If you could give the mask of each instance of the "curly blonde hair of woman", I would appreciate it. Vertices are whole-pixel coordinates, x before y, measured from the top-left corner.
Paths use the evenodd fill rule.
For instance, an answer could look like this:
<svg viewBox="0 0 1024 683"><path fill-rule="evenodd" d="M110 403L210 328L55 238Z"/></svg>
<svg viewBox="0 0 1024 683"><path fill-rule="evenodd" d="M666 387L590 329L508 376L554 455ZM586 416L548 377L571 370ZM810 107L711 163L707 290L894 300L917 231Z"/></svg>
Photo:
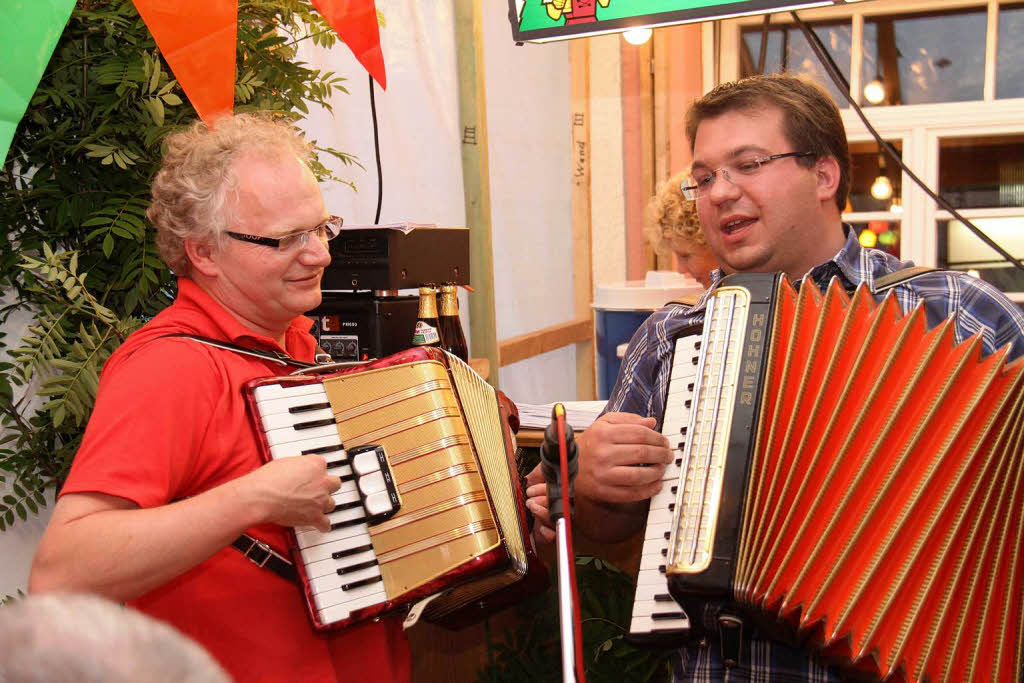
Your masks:
<svg viewBox="0 0 1024 683"><path fill-rule="evenodd" d="M698 248L706 248L707 244L697 215L696 202L686 199L682 193L681 186L689 175L689 171L684 171L673 176L667 181L659 185L657 193L651 200L648 207L648 220L645 230L645 235L655 251L661 254L671 254L673 239L682 238Z"/></svg>
<svg viewBox="0 0 1024 683"><path fill-rule="evenodd" d="M233 220L232 203L229 199L237 192L238 183L235 167L240 158L251 155L264 159L282 159L292 156L307 164L312 157L312 144L304 139L294 126L267 113L245 113L218 119L211 127L199 120L187 129L166 136L163 163L152 184L152 202L147 215L157 231L156 244L163 260L176 275L189 277L190 265L184 247L185 239L193 239L216 243Z"/></svg>

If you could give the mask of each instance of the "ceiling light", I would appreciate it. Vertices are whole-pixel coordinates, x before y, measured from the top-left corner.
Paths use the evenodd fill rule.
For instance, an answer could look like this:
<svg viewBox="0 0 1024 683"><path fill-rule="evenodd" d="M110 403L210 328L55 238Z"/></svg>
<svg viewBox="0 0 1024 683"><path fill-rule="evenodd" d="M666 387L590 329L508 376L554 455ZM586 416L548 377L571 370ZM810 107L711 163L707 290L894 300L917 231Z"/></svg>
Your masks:
<svg viewBox="0 0 1024 683"><path fill-rule="evenodd" d="M623 37L629 44L638 46L642 45L648 41L651 37L653 32L651 28L643 27L638 28L633 28L622 32Z"/></svg>
<svg viewBox="0 0 1024 683"><path fill-rule="evenodd" d="M901 202L899 198L893 198L889 210L890 212L898 215L903 213L903 208Z"/></svg>
<svg viewBox="0 0 1024 683"><path fill-rule="evenodd" d="M885 100L885 89L880 79L876 78L864 86L864 96L868 103L875 105L880 104Z"/></svg>
<svg viewBox="0 0 1024 683"><path fill-rule="evenodd" d="M893 188L889 179L885 175L880 175L875 180L870 189L870 193L875 199L884 200L891 198L893 193Z"/></svg>

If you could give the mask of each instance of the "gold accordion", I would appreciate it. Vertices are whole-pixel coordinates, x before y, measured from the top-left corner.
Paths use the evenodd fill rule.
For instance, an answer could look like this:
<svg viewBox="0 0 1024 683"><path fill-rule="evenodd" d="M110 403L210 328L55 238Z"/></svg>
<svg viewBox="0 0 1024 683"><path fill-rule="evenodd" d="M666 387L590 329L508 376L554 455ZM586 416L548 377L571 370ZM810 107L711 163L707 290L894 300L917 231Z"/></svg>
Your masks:
<svg viewBox="0 0 1024 683"><path fill-rule="evenodd" d="M984 357L978 335L956 345L950 319L928 331L922 307L904 315L891 295L878 304L864 287L848 296L835 281L823 296L812 282L796 293L781 275L740 275L727 278L708 300L690 413L681 446L673 519L663 568L671 595L683 606L695 631L743 622L803 644L852 673L901 680L998 681L1019 679L1022 663L1024 563L1024 358L1007 363L1005 349Z"/></svg>
<svg viewBox="0 0 1024 683"><path fill-rule="evenodd" d="M527 528L523 496L514 458L508 411L515 408L462 361L437 349L413 349L369 364L322 376L306 375L270 378L252 382L247 388L250 407L259 420L266 460L320 452L328 462L328 472L342 478L342 488L335 493L330 532L296 527L292 549L314 625L321 629L344 627L434 596L423 613L425 618L458 627L520 596L520 591L546 588L546 574L537 561Z"/></svg>

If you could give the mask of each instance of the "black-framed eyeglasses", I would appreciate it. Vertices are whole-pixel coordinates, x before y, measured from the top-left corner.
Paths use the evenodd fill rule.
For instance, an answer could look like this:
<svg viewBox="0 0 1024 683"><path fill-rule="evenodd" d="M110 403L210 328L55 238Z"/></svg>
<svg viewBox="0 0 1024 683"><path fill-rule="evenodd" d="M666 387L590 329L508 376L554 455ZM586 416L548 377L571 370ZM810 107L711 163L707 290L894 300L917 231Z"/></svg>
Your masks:
<svg viewBox="0 0 1024 683"><path fill-rule="evenodd" d="M764 165L776 160L790 157L801 158L816 156L815 152L788 152L764 156L740 159L720 168L710 171L700 170L690 175L682 184L680 189L686 199L693 200L707 195L720 173L731 183L736 184L738 179L756 175Z"/></svg>
<svg viewBox="0 0 1024 683"><path fill-rule="evenodd" d="M343 218L336 216L332 216L316 227L309 230L293 233L280 238L274 238L230 231L225 231L225 234L234 239L245 242L274 248L283 253L288 253L306 248L311 234L325 244L339 235L343 225Z"/></svg>

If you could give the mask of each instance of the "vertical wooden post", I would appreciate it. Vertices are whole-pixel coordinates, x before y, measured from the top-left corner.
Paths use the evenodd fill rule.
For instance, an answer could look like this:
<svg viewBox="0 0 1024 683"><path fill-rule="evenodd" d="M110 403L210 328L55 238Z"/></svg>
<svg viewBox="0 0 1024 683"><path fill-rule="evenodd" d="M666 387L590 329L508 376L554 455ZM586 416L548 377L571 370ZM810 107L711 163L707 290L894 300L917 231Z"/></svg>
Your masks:
<svg viewBox="0 0 1024 683"><path fill-rule="evenodd" d="M593 313L591 307L593 292L591 206L590 88L590 39L577 39L569 42L571 117L570 123L573 153L572 184L574 311L576 319L590 318L593 330ZM593 400L596 394L595 373L595 346L593 335L589 341L576 344L577 400Z"/></svg>
<svg viewBox="0 0 1024 683"><path fill-rule="evenodd" d="M623 146L625 199L626 207L626 247L627 279L642 279L646 271L655 267L654 252L645 238L646 208L654 190L654 139L652 47L651 41L639 46L630 45L623 40L621 44L622 66Z"/></svg>
<svg viewBox="0 0 1024 683"><path fill-rule="evenodd" d="M487 134L485 72L481 6L480 0L455 0L456 49L459 84L459 104L462 135L461 153L467 226L470 230L470 262L472 285L475 291L469 296L470 317L471 355L477 358L488 358L491 370L489 382L497 388L499 363L496 330L493 257Z"/></svg>

